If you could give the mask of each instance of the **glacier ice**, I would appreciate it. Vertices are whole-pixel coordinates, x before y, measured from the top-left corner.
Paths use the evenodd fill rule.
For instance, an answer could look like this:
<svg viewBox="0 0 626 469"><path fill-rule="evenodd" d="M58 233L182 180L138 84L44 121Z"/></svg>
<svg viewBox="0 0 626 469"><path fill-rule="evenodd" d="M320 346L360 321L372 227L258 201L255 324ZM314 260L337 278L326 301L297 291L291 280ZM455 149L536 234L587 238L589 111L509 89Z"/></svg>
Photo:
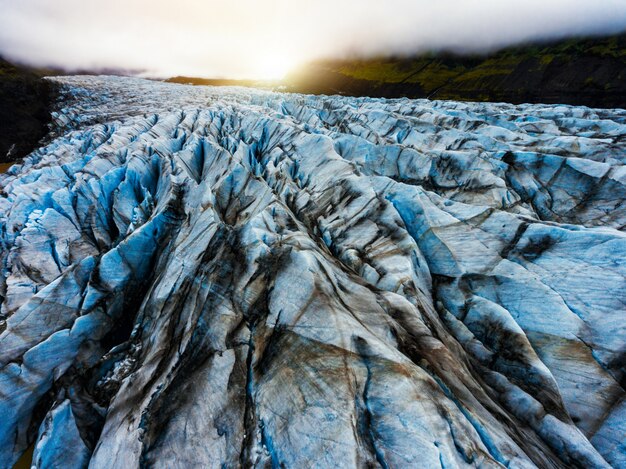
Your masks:
<svg viewBox="0 0 626 469"><path fill-rule="evenodd" d="M55 138L0 177L0 439L0 466L9 468L33 444L35 467L455 467L623 467L626 463L625 437L626 266L625 207L626 111L575 107L304 96L231 88L190 87L129 78L62 77L66 98L55 116Z"/></svg>

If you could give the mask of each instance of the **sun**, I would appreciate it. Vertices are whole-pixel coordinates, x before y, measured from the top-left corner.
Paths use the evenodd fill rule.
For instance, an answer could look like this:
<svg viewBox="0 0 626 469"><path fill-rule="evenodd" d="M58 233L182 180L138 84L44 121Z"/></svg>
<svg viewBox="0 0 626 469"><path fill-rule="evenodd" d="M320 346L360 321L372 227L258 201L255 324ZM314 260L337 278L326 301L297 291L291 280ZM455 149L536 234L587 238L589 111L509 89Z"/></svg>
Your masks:
<svg viewBox="0 0 626 469"><path fill-rule="evenodd" d="M256 69L255 73L258 79L267 80L281 80L296 66L295 62L285 55L277 55L263 55L258 60L255 69Z"/></svg>

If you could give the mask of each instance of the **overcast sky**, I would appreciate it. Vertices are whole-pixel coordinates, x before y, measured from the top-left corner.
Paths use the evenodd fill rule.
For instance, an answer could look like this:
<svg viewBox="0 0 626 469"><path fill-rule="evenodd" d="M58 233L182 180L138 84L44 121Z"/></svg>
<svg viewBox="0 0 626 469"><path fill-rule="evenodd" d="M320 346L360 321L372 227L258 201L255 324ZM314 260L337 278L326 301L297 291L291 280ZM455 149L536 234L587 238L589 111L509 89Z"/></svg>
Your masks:
<svg viewBox="0 0 626 469"><path fill-rule="evenodd" d="M182 74L202 76L276 78L292 67L312 59L350 55L399 54L440 48L474 50L498 47L526 40L554 38L570 35L611 33L626 30L626 0L251 0L0 0L0 55L38 65L51 65L69 68L91 68L112 67L147 71L148 75L163 76Z"/></svg>

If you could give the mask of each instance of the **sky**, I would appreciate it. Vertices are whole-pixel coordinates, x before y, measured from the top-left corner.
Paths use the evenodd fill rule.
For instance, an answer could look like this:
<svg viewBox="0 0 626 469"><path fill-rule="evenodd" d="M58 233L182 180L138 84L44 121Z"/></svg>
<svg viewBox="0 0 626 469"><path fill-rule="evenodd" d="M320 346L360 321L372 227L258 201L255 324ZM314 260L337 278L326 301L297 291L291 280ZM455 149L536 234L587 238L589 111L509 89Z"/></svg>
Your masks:
<svg viewBox="0 0 626 469"><path fill-rule="evenodd" d="M469 52L488 50L531 40L555 39L572 35L609 34L626 30L626 0L238 0L0 0L0 55L32 65L82 69L118 68L139 71L148 76L165 77L174 75L266 79L279 79L291 69L312 60L352 56L399 55L442 49Z"/></svg>

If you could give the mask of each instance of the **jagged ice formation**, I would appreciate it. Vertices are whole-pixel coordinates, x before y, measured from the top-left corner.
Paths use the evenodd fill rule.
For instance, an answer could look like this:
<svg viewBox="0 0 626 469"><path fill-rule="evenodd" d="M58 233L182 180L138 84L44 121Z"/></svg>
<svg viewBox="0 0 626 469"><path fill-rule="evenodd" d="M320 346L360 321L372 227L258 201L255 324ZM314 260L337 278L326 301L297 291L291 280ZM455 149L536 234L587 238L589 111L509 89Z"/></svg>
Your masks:
<svg viewBox="0 0 626 469"><path fill-rule="evenodd" d="M65 88L66 106L55 114L57 137L0 178L1 308L0 347L0 467L9 469L30 445L34 445L33 465L44 468L229 467L626 467L625 337L626 271L625 206L626 111L557 106L489 104L301 96L240 89L192 87L124 78L67 77L57 79Z"/></svg>

